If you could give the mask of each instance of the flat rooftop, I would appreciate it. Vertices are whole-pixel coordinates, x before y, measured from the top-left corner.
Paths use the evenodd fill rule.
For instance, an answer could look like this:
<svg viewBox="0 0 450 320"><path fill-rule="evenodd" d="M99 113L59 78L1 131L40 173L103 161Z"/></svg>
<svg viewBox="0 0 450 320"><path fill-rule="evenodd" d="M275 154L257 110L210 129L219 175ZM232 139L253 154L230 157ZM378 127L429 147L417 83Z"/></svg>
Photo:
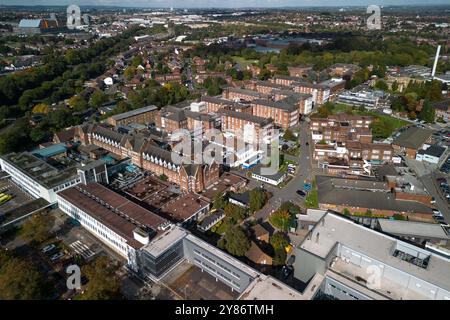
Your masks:
<svg viewBox="0 0 450 320"><path fill-rule="evenodd" d="M376 181L372 180L356 179L348 179L330 178L331 182L335 187L343 189L349 189L370 190L389 191L388 188L387 184L384 182Z"/></svg>
<svg viewBox="0 0 450 320"><path fill-rule="evenodd" d="M363 190L349 187L347 188L338 187L346 182L339 182L339 180L346 180L338 178L325 176L317 176L316 178L318 190L318 198L319 204L328 204L362 208L362 210L367 208L370 209L387 210L408 213L423 213L432 215L432 209L422 203L414 201L399 200L395 199L395 195L391 193L375 191Z"/></svg>
<svg viewBox="0 0 450 320"><path fill-rule="evenodd" d="M440 224L432 223L409 221L405 221L382 219L378 219L379 224L382 231L390 234L397 235L411 236L418 237L440 239L450 239L450 237L444 229Z"/></svg>
<svg viewBox="0 0 450 320"><path fill-rule="evenodd" d="M165 214L169 216L174 220L182 222L187 220L199 211L204 208L209 206L209 202L205 200L202 196L192 193L180 195L180 196L171 200L162 206L160 210Z"/></svg>
<svg viewBox="0 0 450 320"><path fill-rule="evenodd" d="M173 244L183 239L187 234L182 228L173 225L170 229L162 233L155 239L145 246L143 249L149 253L155 258L159 256L163 253Z"/></svg>
<svg viewBox="0 0 450 320"><path fill-rule="evenodd" d="M132 202L113 191L97 183L89 183L85 185L79 185L69 188L58 193L59 196L78 207L81 210L85 212L127 240L130 246L137 248L141 248L143 244L134 239L133 232L137 227L151 228L156 234L161 233L160 228L168 224L167 220L160 217L154 213Z"/></svg>
<svg viewBox="0 0 450 320"><path fill-rule="evenodd" d="M417 127L410 127L403 132L394 140L392 144L398 146L417 150L421 148L426 141L431 137L433 131Z"/></svg>
<svg viewBox="0 0 450 320"><path fill-rule="evenodd" d="M305 297L301 293L297 291L280 281L272 277L261 274L258 278L253 281L240 296L238 300L305 300Z"/></svg>
<svg viewBox="0 0 450 320"><path fill-rule="evenodd" d="M152 105L148 106L140 108L123 113L111 116L111 118L117 121L118 120L120 120L132 117L144 113L158 110L158 109L155 105Z"/></svg>
<svg viewBox="0 0 450 320"><path fill-rule="evenodd" d="M230 264L235 266L252 278L257 278L260 274L260 273L246 264L240 261L228 254L222 251L216 247L190 234L188 234L185 239L197 245L212 254L218 257L224 261Z"/></svg>
<svg viewBox="0 0 450 320"><path fill-rule="evenodd" d="M297 248L307 251L314 255L324 259L329 256L338 244L345 246L378 261L442 288L446 290L450 290L450 260L426 250L406 243L402 241L360 225L349 219L329 211L315 226L310 233ZM425 268L418 266L393 255L395 249L400 247L409 248L415 248L416 251L429 256L428 266Z"/></svg>
<svg viewBox="0 0 450 320"><path fill-rule="evenodd" d="M71 180L77 176L76 166L74 165L61 170L54 167L44 160L39 158L32 154L27 152L21 153L12 153L2 156L2 159L19 170L25 175L31 178L47 188L50 189L59 185L66 181Z"/></svg>

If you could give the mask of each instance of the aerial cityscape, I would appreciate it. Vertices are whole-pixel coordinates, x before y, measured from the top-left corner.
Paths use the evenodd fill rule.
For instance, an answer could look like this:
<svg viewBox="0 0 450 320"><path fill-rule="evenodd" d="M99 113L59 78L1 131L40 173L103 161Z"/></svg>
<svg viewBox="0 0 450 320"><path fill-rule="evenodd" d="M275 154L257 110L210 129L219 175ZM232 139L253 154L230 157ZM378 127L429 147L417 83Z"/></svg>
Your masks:
<svg viewBox="0 0 450 320"><path fill-rule="evenodd" d="M159 1L102 1L0 0L0 300L171 300L181 307L174 314L206 316L217 310L190 309L182 303L187 300L225 301L338 300L450 300L450 4L446 1L381 1L377 4L360 1ZM272 314L272 305L247 304L240 314ZM236 315L230 305L221 311Z"/></svg>

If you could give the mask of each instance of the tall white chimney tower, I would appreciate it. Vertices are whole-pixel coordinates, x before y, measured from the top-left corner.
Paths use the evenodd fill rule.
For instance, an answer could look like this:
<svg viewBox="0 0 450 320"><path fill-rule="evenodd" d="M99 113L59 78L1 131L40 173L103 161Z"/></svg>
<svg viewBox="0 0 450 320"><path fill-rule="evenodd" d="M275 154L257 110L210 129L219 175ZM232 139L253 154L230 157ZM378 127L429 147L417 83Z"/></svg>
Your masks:
<svg viewBox="0 0 450 320"><path fill-rule="evenodd" d="M431 75L432 79L434 78L435 74L438 61L441 47L441 45L438 45L438 46L434 62L432 71Z"/></svg>

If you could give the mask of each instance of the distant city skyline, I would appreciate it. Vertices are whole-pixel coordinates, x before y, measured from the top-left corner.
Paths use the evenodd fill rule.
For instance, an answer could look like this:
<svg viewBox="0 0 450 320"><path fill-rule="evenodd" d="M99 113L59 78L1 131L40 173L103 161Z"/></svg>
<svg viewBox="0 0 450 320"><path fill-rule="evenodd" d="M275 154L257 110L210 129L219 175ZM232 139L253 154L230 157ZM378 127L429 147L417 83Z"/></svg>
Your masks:
<svg viewBox="0 0 450 320"><path fill-rule="evenodd" d="M24 0L19 3L15 0L0 0L0 5L37 5L41 6L50 5L64 5L75 4L80 5L132 7L148 7L167 8L171 7L178 8L205 8L209 7L218 8L272 7L328 7L365 6L373 4L385 6L396 5L403 5L407 6L416 5L442 5L449 4L448 0L432 0L424 4L422 0L351 0L257 0L249 0L245 1L239 0L61 0Z"/></svg>

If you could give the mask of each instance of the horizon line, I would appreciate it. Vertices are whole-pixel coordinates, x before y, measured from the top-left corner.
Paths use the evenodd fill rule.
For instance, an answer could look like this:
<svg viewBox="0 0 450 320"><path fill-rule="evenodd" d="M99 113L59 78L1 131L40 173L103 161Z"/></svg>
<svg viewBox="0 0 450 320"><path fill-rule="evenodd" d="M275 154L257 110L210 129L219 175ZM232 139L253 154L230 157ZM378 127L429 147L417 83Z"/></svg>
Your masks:
<svg viewBox="0 0 450 320"><path fill-rule="evenodd" d="M193 6L189 7L169 6L165 7L157 6L129 6L113 5L91 4L81 4L80 7L84 7L115 8L119 8L142 9L146 9L150 8L155 9L222 9L284 9L307 8L356 8L367 7L367 5L344 5L340 6L336 5L325 5L313 6L309 5L301 6L303 5L287 6L263 6L259 7L255 6L239 7L214 7L216 6L208 7L201 6L197 7ZM450 7L450 4L434 3L428 3L426 4L402 4L404 5L395 4L380 5L378 6L386 8L391 7L426 7L439 6ZM30 4L28 5L24 4L20 5L12 4L1 4L0 2L0 7L67 7L67 5L60 4L48 5Z"/></svg>

